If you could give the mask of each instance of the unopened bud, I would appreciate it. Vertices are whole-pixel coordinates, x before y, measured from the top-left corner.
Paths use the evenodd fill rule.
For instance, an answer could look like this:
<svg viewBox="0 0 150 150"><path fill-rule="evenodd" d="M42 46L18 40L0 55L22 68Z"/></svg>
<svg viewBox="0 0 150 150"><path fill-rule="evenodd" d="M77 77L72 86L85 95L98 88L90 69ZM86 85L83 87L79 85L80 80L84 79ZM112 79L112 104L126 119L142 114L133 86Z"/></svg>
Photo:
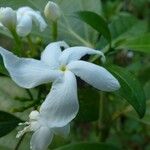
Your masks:
<svg viewBox="0 0 150 150"><path fill-rule="evenodd" d="M61 14L61 12L59 7L56 3L49 1L45 7L44 12L46 18L51 21L55 22L60 18Z"/></svg>
<svg viewBox="0 0 150 150"><path fill-rule="evenodd" d="M33 111L29 114L29 118L32 120L37 120L37 119L39 116L39 112L35 110Z"/></svg>
<svg viewBox="0 0 150 150"><path fill-rule="evenodd" d="M7 28L11 30L14 29L15 29L17 20L16 13L12 8L8 7L4 8L5 7L1 7L0 10L0 23Z"/></svg>

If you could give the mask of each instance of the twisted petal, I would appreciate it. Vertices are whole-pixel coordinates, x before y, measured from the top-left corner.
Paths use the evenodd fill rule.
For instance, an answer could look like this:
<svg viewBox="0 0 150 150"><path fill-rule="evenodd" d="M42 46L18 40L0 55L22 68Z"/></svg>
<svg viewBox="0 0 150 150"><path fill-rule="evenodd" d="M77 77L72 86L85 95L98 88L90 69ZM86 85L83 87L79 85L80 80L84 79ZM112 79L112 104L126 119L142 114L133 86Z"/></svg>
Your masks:
<svg viewBox="0 0 150 150"><path fill-rule="evenodd" d="M58 60L61 54L61 47L65 48L63 49L70 47L63 41L59 41L61 42L54 42L48 45L43 52L41 56L41 60L46 63L52 68L55 69L59 67L59 62Z"/></svg>
<svg viewBox="0 0 150 150"><path fill-rule="evenodd" d="M38 11L30 11L29 10L28 15L32 17L32 18L36 24L38 27L39 25L40 31L44 31L44 30L47 26L46 22L45 21L41 15L42 14Z"/></svg>
<svg viewBox="0 0 150 150"><path fill-rule="evenodd" d="M30 16L26 15L22 16L18 21L17 27L17 31L18 35L22 36L22 37L26 36L31 32L32 28L32 18Z"/></svg>
<svg viewBox="0 0 150 150"><path fill-rule="evenodd" d="M67 137L70 131L70 124L65 125L67 126L57 128L53 128L53 132L56 134L61 135L64 137Z"/></svg>
<svg viewBox="0 0 150 150"><path fill-rule="evenodd" d="M53 136L53 134L49 128L45 127L41 126L43 127L41 127L33 134L31 139L30 144L32 150L45 150L47 149L49 144L51 143Z"/></svg>
<svg viewBox="0 0 150 150"><path fill-rule="evenodd" d="M23 16L27 16L31 17L31 18L37 25L38 26L40 27L40 31L44 31L44 29L45 29L47 25L45 21L41 15L42 14L38 11L36 11L31 8L26 6L27 7L22 7L17 10L17 18L19 21L22 17Z"/></svg>
<svg viewBox="0 0 150 150"><path fill-rule="evenodd" d="M44 118L45 116L48 121L49 121L49 126L53 128L54 127L60 127L64 126L69 123L72 119L74 119L78 111L79 107L77 96L77 90L76 79L73 73L69 71L66 71L63 78L58 80L55 82L54 82L51 90L46 99L41 106L40 111Z"/></svg>
<svg viewBox="0 0 150 150"><path fill-rule="evenodd" d="M62 73L58 71L54 71L50 70L50 67L43 62L34 59L24 58L20 58L16 56L12 53L0 47L0 54L2 55L4 63L5 66L13 80L20 86L26 88L30 88L34 87L43 83L47 83L48 82L53 81L58 78L59 78L60 75L62 75Z"/></svg>
<svg viewBox="0 0 150 150"><path fill-rule="evenodd" d="M82 47L77 46L76 47L72 47L68 48L62 52L62 54L60 58L60 62L65 65L66 64L67 64L72 61L77 60L78 60L82 57L87 54L97 54L101 56L102 57L102 61L105 61L105 57L104 54L100 51L96 50L86 47L80 46Z"/></svg>
<svg viewBox="0 0 150 150"><path fill-rule="evenodd" d="M82 61L72 61L67 67L74 73L86 82L93 86L94 87L100 90L105 91L114 91L119 89L120 87L120 85L117 79L110 74L105 68L99 66L88 62Z"/></svg>

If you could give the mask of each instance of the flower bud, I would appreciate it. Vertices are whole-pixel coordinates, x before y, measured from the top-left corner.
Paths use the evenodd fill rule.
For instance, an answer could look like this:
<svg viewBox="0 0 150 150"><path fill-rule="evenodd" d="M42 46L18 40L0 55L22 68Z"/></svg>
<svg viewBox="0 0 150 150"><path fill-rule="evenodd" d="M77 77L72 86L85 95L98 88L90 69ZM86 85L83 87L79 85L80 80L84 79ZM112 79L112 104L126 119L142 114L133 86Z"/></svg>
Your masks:
<svg viewBox="0 0 150 150"><path fill-rule="evenodd" d="M39 112L35 110L31 112L29 116L30 120L37 120L39 116Z"/></svg>
<svg viewBox="0 0 150 150"><path fill-rule="evenodd" d="M49 1L45 7L44 12L46 18L51 21L55 22L60 18L61 14L61 12L59 7L56 3Z"/></svg>
<svg viewBox="0 0 150 150"><path fill-rule="evenodd" d="M12 8L8 7L4 8L5 7L1 7L0 10L0 23L7 28L11 30L14 29L15 29L17 20L16 13Z"/></svg>

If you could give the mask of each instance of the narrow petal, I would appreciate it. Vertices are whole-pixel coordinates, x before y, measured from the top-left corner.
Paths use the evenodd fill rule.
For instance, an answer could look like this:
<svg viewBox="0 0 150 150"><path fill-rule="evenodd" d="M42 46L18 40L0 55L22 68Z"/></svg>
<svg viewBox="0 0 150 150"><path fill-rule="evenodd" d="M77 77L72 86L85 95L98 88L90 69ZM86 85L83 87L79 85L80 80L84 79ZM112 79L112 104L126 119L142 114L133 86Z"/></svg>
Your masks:
<svg viewBox="0 0 150 150"><path fill-rule="evenodd" d="M32 18L30 16L26 15L22 16L18 21L17 27L17 31L18 35L23 37L26 36L31 32L32 28Z"/></svg>
<svg viewBox="0 0 150 150"><path fill-rule="evenodd" d="M60 135L64 137L67 137L70 131L70 124L65 125L67 126L57 128L53 128L53 132L58 135Z"/></svg>
<svg viewBox="0 0 150 150"><path fill-rule="evenodd" d="M40 129L39 129L34 133L33 134L30 142L30 146L32 150L47 150L48 146L51 142L53 138L53 134L49 128L45 127L40 127Z"/></svg>
<svg viewBox="0 0 150 150"><path fill-rule="evenodd" d="M67 71L64 73L64 77L54 82L51 90L46 99L41 106L40 111L44 118L45 116L48 121L49 121L49 126L53 128L54 127L60 127L64 126L69 123L72 119L74 119L78 111L79 107L77 96L77 90L76 79L73 73L69 71Z"/></svg>
<svg viewBox="0 0 150 150"><path fill-rule="evenodd" d="M93 86L94 87L100 90L105 91L114 91L119 89L120 87L120 85L117 79L113 76L104 68L94 64L88 62L82 61L73 61L69 64L68 64L67 68L70 70L86 82Z"/></svg>
<svg viewBox="0 0 150 150"><path fill-rule="evenodd" d="M0 48L0 54L2 55L4 63L5 66L13 80L20 86L26 88L32 88L38 85L52 81L53 81L59 77L62 73L58 71L52 71L48 65L47 65L43 62L38 60L27 58L20 58L16 56L12 53L8 51L1 47Z"/></svg>
<svg viewBox="0 0 150 150"><path fill-rule="evenodd" d="M103 53L100 51L96 50L86 47L80 46L82 47L77 46L76 47L72 47L68 48L63 51L61 56L60 59L61 64L65 64L63 65L67 64L72 61L77 60L78 60L82 57L87 54L97 54L101 56L101 60L104 61L105 61L105 57Z"/></svg>
<svg viewBox="0 0 150 150"><path fill-rule="evenodd" d="M65 49L69 47L64 41L58 41L60 42L55 42L51 43L46 47L41 56L41 60L46 63L52 68L55 69L59 67L59 62L58 60L61 54L61 47L63 47Z"/></svg>
<svg viewBox="0 0 150 150"><path fill-rule="evenodd" d="M38 11L36 11L32 10L34 11L30 11L29 10L28 15L32 17L32 18L36 24L38 26L39 26L41 32L44 31L47 26L46 22L45 21L41 15L42 14Z"/></svg>

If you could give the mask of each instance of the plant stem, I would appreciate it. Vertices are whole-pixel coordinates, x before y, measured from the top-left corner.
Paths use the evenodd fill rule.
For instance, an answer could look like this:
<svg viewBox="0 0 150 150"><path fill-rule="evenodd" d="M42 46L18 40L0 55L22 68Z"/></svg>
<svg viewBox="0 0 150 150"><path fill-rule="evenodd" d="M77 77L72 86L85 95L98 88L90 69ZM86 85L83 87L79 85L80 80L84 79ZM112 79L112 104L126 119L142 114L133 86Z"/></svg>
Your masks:
<svg viewBox="0 0 150 150"><path fill-rule="evenodd" d="M99 109L100 107L99 114L99 124L101 132L100 133L100 140L101 142L105 142L109 134L110 124L109 112L108 107L107 99L105 99L104 94L103 92L100 92L100 104Z"/></svg>
<svg viewBox="0 0 150 150"><path fill-rule="evenodd" d="M57 28L58 24L57 26L57 21L53 22L52 23L52 41L57 41L58 34L58 30L57 32L58 29Z"/></svg>
<svg viewBox="0 0 150 150"><path fill-rule="evenodd" d="M16 45L16 52L19 56L21 51L22 53L22 42L20 38L16 32L15 30L12 30L10 31L15 41Z"/></svg>
<svg viewBox="0 0 150 150"><path fill-rule="evenodd" d="M19 140L16 146L15 146L14 150L19 150L19 148L22 142L25 137L26 134L24 134Z"/></svg>
<svg viewBox="0 0 150 150"><path fill-rule="evenodd" d="M35 51L35 48L31 38L29 34L27 37L28 43L31 49L31 51Z"/></svg>

